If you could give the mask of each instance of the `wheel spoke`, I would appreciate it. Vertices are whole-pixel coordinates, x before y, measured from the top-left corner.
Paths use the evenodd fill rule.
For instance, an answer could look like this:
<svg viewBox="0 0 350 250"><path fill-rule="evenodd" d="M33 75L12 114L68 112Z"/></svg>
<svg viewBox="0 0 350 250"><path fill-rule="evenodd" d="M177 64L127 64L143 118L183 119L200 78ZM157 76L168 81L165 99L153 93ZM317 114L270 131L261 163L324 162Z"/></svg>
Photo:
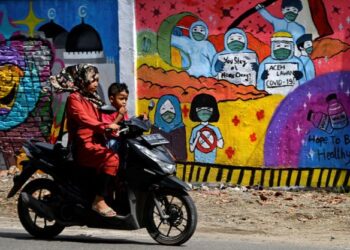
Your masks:
<svg viewBox="0 0 350 250"><path fill-rule="evenodd" d="M36 224L37 217L38 217L36 213L35 212L34 220L34 224Z"/></svg>
<svg viewBox="0 0 350 250"><path fill-rule="evenodd" d="M168 232L166 236L169 237L170 232L173 226L171 224L168 231Z"/></svg>
<svg viewBox="0 0 350 250"><path fill-rule="evenodd" d="M38 200L41 200L42 196L41 198L42 193L42 189L40 189L39 192Z"/></svg>
<svg viewBox="0 0 350 250"><path fill-rule="evenodd" d="M47 221L44 217L44 226L46 229L47 225Z"/></svg>
<svg viewBox="0 0 350 250"><path fill-rule="evenodd" d="M153 213L160 217L161 217L157 210L153 210L155 211Z"/></svg>
<svg viewBox="0 0 350 250"><path fill-rule="evenodd" d="M179 228L178 227L178 226L174 226L179 232L180 230L180 234L181 233L184 231L182 230Z"/></svg>
<svg viewBox="0 0 350 250"><path fill-rule="evenodd" d="M160 227L163 222L161 220L158 226L157 225L157 229L158 231Z"/></svg>

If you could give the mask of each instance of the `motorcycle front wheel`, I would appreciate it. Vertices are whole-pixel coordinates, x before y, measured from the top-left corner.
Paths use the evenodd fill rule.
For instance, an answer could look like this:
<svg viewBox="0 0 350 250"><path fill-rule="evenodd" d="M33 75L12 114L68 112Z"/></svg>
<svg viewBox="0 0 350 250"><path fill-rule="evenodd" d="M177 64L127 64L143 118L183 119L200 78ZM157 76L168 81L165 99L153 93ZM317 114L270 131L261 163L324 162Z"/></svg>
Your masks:
<svg viewBox="0 0 350 250"><path fill-rule="evenodd" d="M196 208L192 199L186 192L179 190L164 190L155 192L153 197L148 200L146 211L146 228L151 237L157 242L164 245L181 245L190 239L196 229L197 221L197 213ZM159 204L157 209L156 201ZM159 209L164 216L159 213Z"/></svg>
<svg viewBox="0 0 350 250"><path fill-rule="evenodd" d="M21 197L19 197L17 206L18 214L21 223L28 233L35 237L45 239L49 239L54 237L61 233L65 227L56 221L50 221L45 218L43 218L38 215L22 201ZM54 182L48 179L35 179L27 184L22 191L26 193L39 201L46 203L51 203L58 191L57 187Z"/></svg>

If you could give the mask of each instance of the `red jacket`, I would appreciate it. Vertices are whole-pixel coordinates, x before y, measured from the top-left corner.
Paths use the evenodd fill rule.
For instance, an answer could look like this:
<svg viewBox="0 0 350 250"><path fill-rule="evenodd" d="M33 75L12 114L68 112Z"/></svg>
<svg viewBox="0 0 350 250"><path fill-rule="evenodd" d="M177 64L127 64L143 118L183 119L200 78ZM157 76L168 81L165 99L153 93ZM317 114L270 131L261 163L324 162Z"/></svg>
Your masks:
<svg viewBox="0 0 350 250"><path fill-rule="evenodd" d="M74 92L68 96L66 107L67 109L67 125L69 136L69 140L73 143L74 155L77 162L80 166L96 168L99 172L103 172L110 175L116 175L119 164L119 159L116 154L105 146L104 134L107 123L102 122L98 109L91 102L86 99L78 92Z"/></svg>

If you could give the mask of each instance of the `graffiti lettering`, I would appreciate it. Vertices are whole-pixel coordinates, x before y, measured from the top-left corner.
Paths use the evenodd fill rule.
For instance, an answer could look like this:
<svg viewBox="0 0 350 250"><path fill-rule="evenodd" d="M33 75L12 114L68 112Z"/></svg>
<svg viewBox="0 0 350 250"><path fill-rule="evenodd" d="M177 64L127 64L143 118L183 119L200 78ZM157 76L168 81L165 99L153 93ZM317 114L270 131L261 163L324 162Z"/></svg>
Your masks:
<svg viewBox="0 0 350 250"><path fill-rule="evenodd" d="M320 146L322 146L322 144L327 144L328 142L328 137L320 137L312 135L310 135L308 139L309 142L311 142L315 143Z"/></svg>
<svg viewBox="0 0 350 250"><path fill-rule="evenodd" d="M243 79L245 81L249 81L249 80L251 76L250 74L246 74L238 72L237 72L233 74L224 72L220 75L223 77L228 78L233 78L231 79L238 78Z"/></svg>
<svg viewBox="0 0 350 250"><path fill-rule="evenodd" d="M319 161L332 160L346 160L346 162L349 162L350 160L350 151L344 149L339 147L334 147L332 151L321 150L317 150L317 154L318 158Z"/></svg>
<svg viewBox="0 0 350 250"><path fill-rule="evenodd" d="M350 136L348 135L344 135L344 144L346 145L350 143Z"/></svg>
<svg viewBox="0 0 350 250"><path fill-rule="evenodd" d="M282 64L279 64L271 65L271 63L268 69L269 70L280 70L278 71L282 70L286 70L286 66Z"/></svg>
<svg viewBox="0 0 350 250"><path fill-rule="evenodd" d="M341 141L341 139L335 136L331 136L332 140L332 143L335 144L339 144Z"/></svg>
<svg viewBox="0 0 350 250"><path fill-rule="evenodd" d="M293 74L294 71L298 70L298 65L295 63L282 63L280 64L265 64L265 68L268 72L268 77L265 81L266 88L288 87L292 87L298 84L298 82L295 78Z"/></svg>
<svg viewBox="0 0 350 250"><path fill-rule="evenodd" d="M234 59L235 63L243 65L241 66L244 67L248 64L247 63L246 60L241 60L239 57L235 56Z"/></svg>
<svg viewBox="0 0 350 250"><path fill-rule="evenodd" d="M230 54L221 55L217 58L225 63L223 70L218 74L218 78L221 79L227 80L233 83L237 84L252 85L256 85L256 71L253 70L251 65L257 62L257 56L253 53L234 53Z"/></svg>

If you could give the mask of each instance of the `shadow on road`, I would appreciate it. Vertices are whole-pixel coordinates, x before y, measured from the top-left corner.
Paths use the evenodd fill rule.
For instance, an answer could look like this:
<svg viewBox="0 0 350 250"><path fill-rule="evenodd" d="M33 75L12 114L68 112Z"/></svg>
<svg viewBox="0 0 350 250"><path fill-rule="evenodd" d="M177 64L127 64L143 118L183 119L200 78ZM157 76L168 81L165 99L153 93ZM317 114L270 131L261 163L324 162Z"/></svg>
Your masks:
<svg viewBox="0 0 350 250"><path fill-rule="evenodd" d="M32 240L39 241L68 242L87 243L89 244L94 243L99 244L97 243L110 244L125 244L146 245L160 245L156 243L154 243L137 241L117 238L101 238L88 235L83 235L85 234L70 236L64 235L58 236L52 239L47 240L43 239L37 239L26 233L16 232L0 232L0 238L9 238L19 240Z"/></svg>

